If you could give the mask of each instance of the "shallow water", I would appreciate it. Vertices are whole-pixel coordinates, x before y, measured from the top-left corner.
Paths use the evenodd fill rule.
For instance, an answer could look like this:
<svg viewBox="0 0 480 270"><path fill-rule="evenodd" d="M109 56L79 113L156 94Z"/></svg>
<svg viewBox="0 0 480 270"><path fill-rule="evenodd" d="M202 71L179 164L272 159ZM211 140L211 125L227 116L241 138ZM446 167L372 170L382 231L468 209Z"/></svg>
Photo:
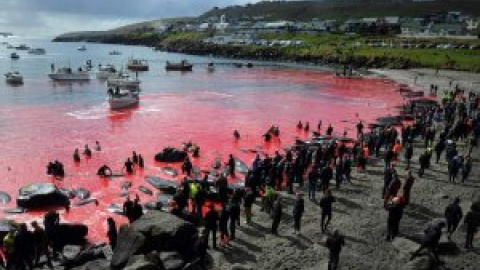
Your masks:
<svg viewBox="0 0 480 270"><path fill-rule="evenodd" d="M163 66L166 59L174 61L185 57L192 62L205 63L211 59L153 52L147 48L93 44L87 44L88 51L83 53L76 50L80 44L53 44L36 41L48 50L46 56L29 56L21 51L21 58L13 65L8 57L0 58L0 71L5 72L13 68L21 71L25 77L25 86L13 87L0 83L0 176L2 183L0 190L12 195L12 203L0 205L0 209L14 208L18 188L32 182L55 182L59 187L72 188L84 187L92 192L92 197L99 199L99 206L92 204L72 208L70 212L61 214L64 221L83 222L91 227L89 237L94 240L104 239L106 218L112 215L107 209L112 202L122 206L123 201L121 185L127 179L134 183L130 190L133 197L136 192L144 203L154 198L139 191L138 187L142 185L155 190L143 180L147 174L171 178L160 169L167 166L179 169L179 164L157 164L152 157L166 146L180 146L182 142L192 141L200 146L200 158L193 160L194 165L208 170L213 160L220 156L224 163L230 152L250 166L255 154L244 149L260 149L270 154L291 144L298 138L306 138L310 135L295 128L298 120L309 121L311 130L316 130L317 122L322 119L324 129L332 122L334 133L341 134L346 130L350 136L355 136L355 125L360 118L368 123L380 116L397 113L394 107L404 102L393 83L377 79L337 79L328 72L280 68L263 68L241 69L219 65L214 72L207 72L204 65L196 65L192 73L165 72ZM86 83L60 84L50 81L46 75L50 70L50 62L69 62L73 68L91 58L94 64L112 62L118 64L125 63L129 55L149 59L151 71L140 74L142 93L139 107L121 111L110 111L106 102L106 85L96 80ZM110 180L100 179L95 175L98 168L105 162L116 172L120 172L126 158L131 156L133 149L144 156L146 168L129 177L115 177ZM75 148L82 150L86 143L92 148L97 139L103 147L101 152L94 151L91 160L83 157L79 165L73 162L72 154ZM56 159L64 163L67 176L62 182L45 175L47 163ZM261 136L272 125L280 126L281 138L265 144ZM0 212L0 216L27 221L36 219L44 212L30 213L20 215L8 215ZM107 52L114 49L124 51L122 56L109 56ZM238 142L233 139L232 133L237 128L242 136ZM5 56L10 51L0 46L0 55ZM116 216L118 222L126 221ZM236 182L243 179L229 179Z"/></svg>

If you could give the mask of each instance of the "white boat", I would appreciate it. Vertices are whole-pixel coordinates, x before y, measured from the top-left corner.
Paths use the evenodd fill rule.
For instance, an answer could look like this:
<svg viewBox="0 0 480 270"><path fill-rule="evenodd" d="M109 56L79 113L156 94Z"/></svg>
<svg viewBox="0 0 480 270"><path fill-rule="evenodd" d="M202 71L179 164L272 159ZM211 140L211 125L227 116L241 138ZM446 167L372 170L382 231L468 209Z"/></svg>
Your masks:
<svg viewBox="0 0 480 270"><path fill-rule="evenodd" d="M128 108L136 105L139 104L139 96L140 90L136 89L138 90L124 89L118 88L114 91L111 87L108 91L108 101L110 108L114 110Z"/></svg>
<svg viewBox="0 0 480 270"><path fill-rule="evenodd" d="M129 59L127 64L127 68L130 70L135 71L147 71L149 70L149 66L146 60L134 59Z"/></svg>
<svg viewBox="0 0 480 270"><path fill-rule="evenodd" d="M85 45L83 45L77 48L79 49L77 50L82 51L86 51L87 49Z"/></svg>
<svg viewBox="0 0 480 270"><path fill-rule="evenodd" d="M113 76L115 76L117 72L116 68L112 65L109 64L105 65L101 65L99 66L99 70L96 76L97 76L97 79L102 80L106 80Z"/></svg>
<svg viewBox="0 0 480 270"><path fill-rule="evenodd" d="M46 54L46 50L42 48L33 48L29 50L28 51L29 54L42 55Z"/></svg>
<svg viewBox="0 0 480 270"><path fill-rule="evenodd" d="M90 80L90 75L87 69L85 68L80 68L75 71L70 68L66 67L64 67L56 70L56 72L48 74L49 78L56 81L83 81Z"/></svg>
<svg viewBox="0 0 480 270"><path fill-rule="evenodd" d="M115 50L111 51L110 50L109 55L122 55L122 52Z"/></svg>
<svg viewBox="0 0 480 270"><path fill-rule="evenodd" d="M107 79L107 86L110 87L115 87L131 89L139 89L140 84L141 82L137 78L133 78L128 74L123 72L119 72L112 76Z"/></svg>
<svg viewBox="0 0 480 270"><path fill-rule="evenodd" d="M6 80L7 83L15 85L23 84L23 77L19 72L15 71L16 72L9 72L5 74Z"/></svg>
<svg viewBox="0 0 480 270"><path fill-rule="evenodd" d="M16 59L15 60L20 58L20 56L15 52L14 52L10 54L10 58L12 59Z"/></svg>

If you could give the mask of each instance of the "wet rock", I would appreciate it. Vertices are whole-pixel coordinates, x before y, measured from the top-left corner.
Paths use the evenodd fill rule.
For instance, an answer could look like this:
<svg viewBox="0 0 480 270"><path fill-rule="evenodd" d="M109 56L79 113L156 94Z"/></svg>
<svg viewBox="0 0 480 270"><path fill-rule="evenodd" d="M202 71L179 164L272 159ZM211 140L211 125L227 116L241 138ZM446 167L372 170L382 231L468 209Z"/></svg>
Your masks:
<svg viewBox="0 0 480 270"><path fill-rule="evenodd" d="M182 257L188 260L194 257L193 243L196 241L198 232L196 227L192 224L169 213L157 211L150 211L131 225L133 230L144 235L146 239L145 248L146 250L169 251L176 251L181 254Z"/></svg>
<svg viewBox="0 0 480 270"><path fill-rule="evenodd" d="M167 270L182 270L185 264L185 263L179 253L175 252L163 252L161 253L160 254L160 260L162 261L164 269Z"/></svg>
<svg viewBox="0 0 480 270"><path fill-rule="evenodd" d="M157 270L164 269L159 267L152 262L144 255L135 255L130 258L124 270Z"/></svg>
<svg viewBox="0 0 480 270"><path fill-rule="evenodd" d="M112 269L122 269L133 255L137 254L141 251L144 246L146 240L143 234L135 230L131 227L127 225L120 226L120 228L116 247L110 264Z"/></svg>

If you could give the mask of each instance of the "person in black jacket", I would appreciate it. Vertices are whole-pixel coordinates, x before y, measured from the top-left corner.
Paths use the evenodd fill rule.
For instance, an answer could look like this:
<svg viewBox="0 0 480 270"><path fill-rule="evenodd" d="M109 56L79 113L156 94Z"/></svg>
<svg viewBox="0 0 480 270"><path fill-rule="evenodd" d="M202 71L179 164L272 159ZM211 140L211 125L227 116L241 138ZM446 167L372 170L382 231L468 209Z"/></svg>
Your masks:
<svg viewBox="0 0 480 270"><path fill-rule="evenodd" d="M47 264L50 269L54 269L51 260L51 255L48 248L48 241L46 233L44 229L40 227L36 220L31 223L31 224L33 228L33 235L34 257L34 266L37 267L39 266L40 256L45 255L47 259Z"/></svg>
<svg viewBox="0 0 480 270"><path fill-rule="evenodd" d="M28 269L32 270L33 268L34 244L33 246L34 240L32 232L28 231L28 229L25 223L20 224L19 229L15 238L15 242L14 242L16 258L17 266L16 270L24 270L26 265Z"/></svg>
<svg viewBox="0 0 480 270"><path fill-rule="evenodd" d="M272 216L273 220L272 219L271 233L275 235L278 235L278 227L280 223L282 216L282 210L283 206L282 203L281 198L282 197L278 196L274 204Z"/></svg>
<svg viewBox="0 0 480 270"><path fill-rule="evenodd" d="M221 241L221 245L224 246L229 244L229 238L230 238L228 230L228 223L230 216L230 214L225 204L223 204L222 207L221 214L220 212L219 225L220 235Z"/></svg>
<svg viewBox="0 0 480 270"><path fill-rule="evenodd" d="M386 206L386 210L390 213L388 213L387 226L387 235L386 240L389 241L393 241L394 238L398 235L399 231L399 224L403 215L404 204L403 203L399 198L400 197L397 197L393 198L391 203L390 203Z"/></svg>
<svg viewBox="0 0 480 270"><path fill-rule="evenodd" d="M255 200L255 195L251 188L247 187L246 190L246 192L244 200L244 205L245 215L246 217L245 224L249 224L251 223L252 211L252 206Z"/></svg>
<svg viewBox="0 0 480 270"><path fill-rule="evenodd" d="M298 234L300 233L301 225L301 219L304 212L304 204L303 193L299 192L298 191L297 196L293 209L294 228L294 234Z"/></svg>
<svg viewBox="0 0 480 270"><path fill-rule="evenodd" d="M445 222L439 222L441 223L431 225L424 231L424 235L421 241L421 245L412 255L410 259L411 260L412 260L425 248L427 248L429 252L433 254L434 257L436 262L439 264L440 260L438 256L437 249L440 239L442 235L442 230L445 226Z"/></svg>
<svg viewBox="0 0 480 270"><path fill-rule="evenodd" d="M406 162L406 168L404 169L409 170L410 168L410 163L413 156L413 147L411 143L406 143L405 147L405 151L404 155Z"/></svg>
<svg viewBox="0 0 480 270"><path fill-rule="evenodd" d="M236 227L238 222L240 218L241 211L240 206L240 202L234 197L233 196L230 200L229 204L230 220L229 224L230 230L230 240L234 240L235 238Z"/></svg>
<svg viewBox="0 0 480 270"><path fill-rule="evenodd" d="M478 229L478 226L480 226L480 214L474 212L474 208L472 204L470 211L466 214L464 222L466 226L466 239L465 248L468 249L472 249L473 247L473 242L474 236Z"/></svg>
<svg viewBox="0 0 480 270"><path fill-rule="evenodd" d="M329 236L326 241L326 246L329 250L328 270L336 270L338 266L339 262L339 258L341 251L342 247L345 245L345 241L343 236L342 236L338 230L335 230L332 236Z"/></svg>
<svg viewBox="0 0 480 270"><path fill-rule="evenodd" d="M463 214L462 210L460 206L460 198L458 197L456 198L455 198L454 202L448 205L445 210L445 216L447 223L447 229L449 240L451 236L454 232L455 232L463 216Z"/></svg>
<svg viewBox="0 0 480 270"><path fill-rule="evenodd" d="M208 207L209 209L205 215L204 219L205 223L205 237L208 244L208 239L211 232L212 234L212 245L215 250L217 247L216 237L218 226L219 216L217 212L214 208L214 204L210 204Z"/></svg>
<svg viewBox="0 0 480 270"><path fill-rule="evenodd" d="M325 195L324 196L320 201L320 206L322 210L321 224L321 228L322 232L325 232L331 220L332 214L332 203L336 201L330 190L327 190Z"/></svg>
<svg viewBox="0 0 480 270"><path fill-rule="evenodd" d="M330 181L333 177L333 169L327 164L328 165L324 168L322 170L320 174L321 183L323 192L325 193L329 188L330 184Z"/></svg>
<svg viewBox="0 0 480 270"><path fill-rule="evenodd" d="M107 236L109 240L109 243L113 251L115 249L117 241L118 235L117 227L113 218L109 217L108 219L107 217L107 225L108 229L107 232Z"/></svg>

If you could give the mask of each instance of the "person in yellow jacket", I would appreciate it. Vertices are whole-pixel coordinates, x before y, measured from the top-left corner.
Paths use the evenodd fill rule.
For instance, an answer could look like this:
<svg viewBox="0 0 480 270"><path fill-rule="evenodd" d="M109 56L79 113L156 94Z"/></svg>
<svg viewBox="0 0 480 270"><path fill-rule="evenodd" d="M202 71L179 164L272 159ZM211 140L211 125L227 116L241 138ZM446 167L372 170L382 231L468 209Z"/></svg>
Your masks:
<svg viewBox="0 0 480 270"><path fill-rule="evenodd" d="M6 269L14 269L15 251L15 244L16 230L13 228L11 228L3 240L3 244L5 255L7 261L6 265Z"/></svg>

